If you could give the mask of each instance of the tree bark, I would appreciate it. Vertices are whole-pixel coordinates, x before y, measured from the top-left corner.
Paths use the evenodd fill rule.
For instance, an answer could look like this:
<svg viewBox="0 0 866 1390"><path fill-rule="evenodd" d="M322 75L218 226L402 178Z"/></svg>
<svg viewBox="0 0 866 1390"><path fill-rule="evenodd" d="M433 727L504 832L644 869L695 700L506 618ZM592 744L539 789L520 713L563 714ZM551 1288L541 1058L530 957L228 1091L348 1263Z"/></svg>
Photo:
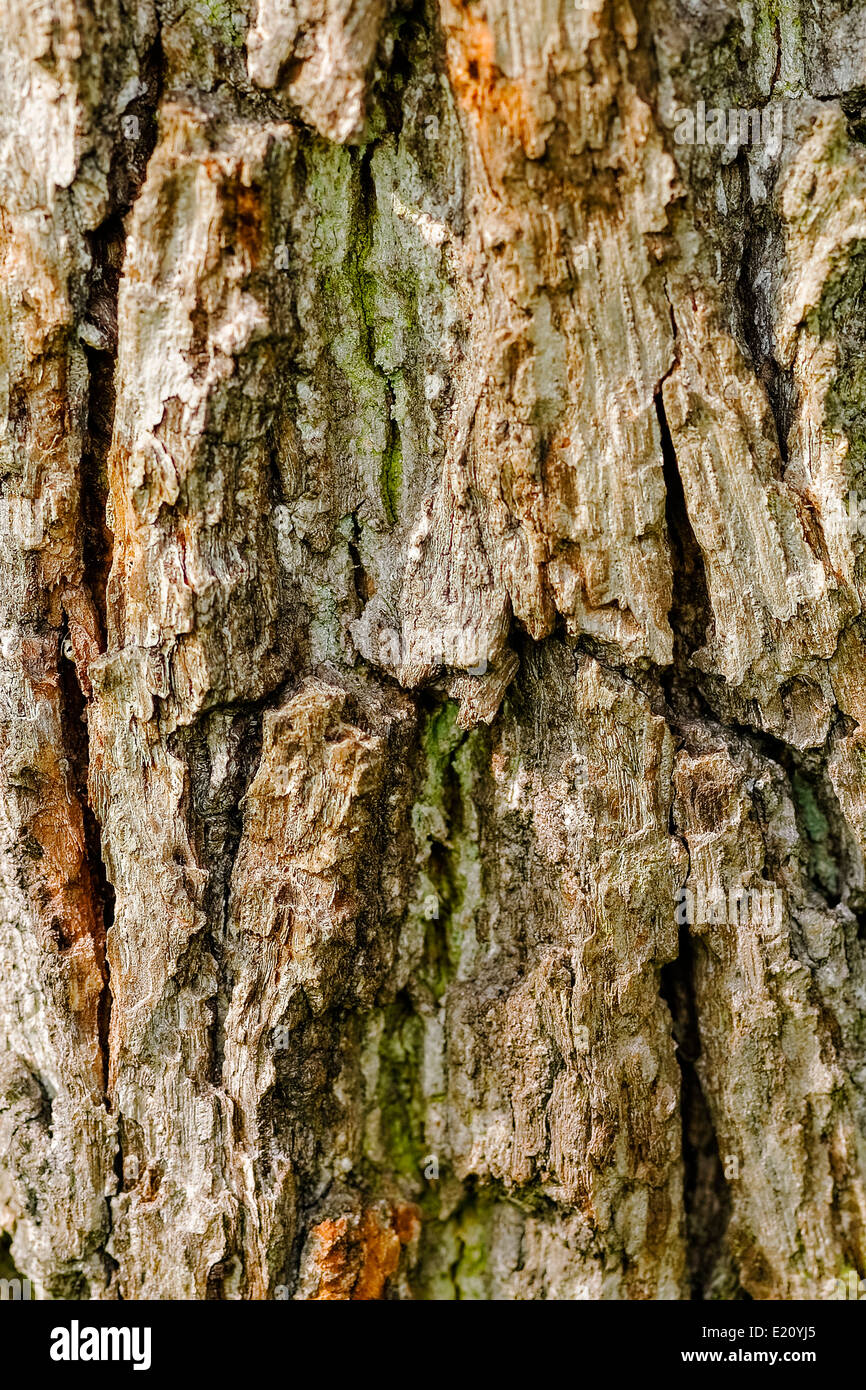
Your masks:
<svg viewBox="0 0 866 1390"><path fill-rule="evenodd" d="M0 1204L9 1257L43 1299L791 1299L828 1296L849 1270L866 1273L866 565L859 489L866 488L866 6L857 0L666 0L7 0L0 15Z"/></svg>

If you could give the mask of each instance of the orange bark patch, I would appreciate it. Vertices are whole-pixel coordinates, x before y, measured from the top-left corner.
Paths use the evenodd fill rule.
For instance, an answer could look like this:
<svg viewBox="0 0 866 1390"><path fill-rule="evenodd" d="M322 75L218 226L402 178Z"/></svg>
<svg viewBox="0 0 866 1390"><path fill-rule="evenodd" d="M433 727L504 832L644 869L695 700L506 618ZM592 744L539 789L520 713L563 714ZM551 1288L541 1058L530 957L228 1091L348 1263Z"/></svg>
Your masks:
<svg viewBox="0 0 866 1390"><path fill-rule="evenodd" d="M20 721L10 721L0 740L8 811L16 826L20 880L39 924L41 950L58 954L67 994L67 1006L75 1015L83 1033L90 1033L96 1043L98 1008L104 982L104 926L97 913L88 857L84 815L73 764L76 759L74 717L65 719L64 698L57 663L57 638L23 640L18 653L22 680L30 689L30 701L21 706Z"/></svg>
<svg viewBox="0 0 866 1390"><path fill-rule="evenodd" d="M248 186L239 182L226 184L223 194L225 202L225 235L236 251L242 253L250 270L254 268L260 259L262 242L262 195L260 187L255 184Z"/></svg>
<svg viewBox="0 0 866 1390"><path fill-rule="evenodd" d="M318 1277L318 1286L310 1299L318 1301L372 1301L381 1299L387 1282L397 1271L402 1247L410 1243L418 1234L420 1220L417 1208L411 1204L383 1205L365 1209L360 1216L354 1214L324 1221L313 1229L316 1246L313 1255L313 1268Z"/></svg>
<svg viewBox="0 0 866 1390"><path fill-rule="evenodd" d="M449 7L447 55L450 81L456 96L462 107L477 118L480 127L479 142L488 164L492 145L503 132L519 143L530 157L537 157L543 152L544 142L532 92L524 82L504 74L496 62L494 35L484 14L471 4L457 3Z"/></svg>

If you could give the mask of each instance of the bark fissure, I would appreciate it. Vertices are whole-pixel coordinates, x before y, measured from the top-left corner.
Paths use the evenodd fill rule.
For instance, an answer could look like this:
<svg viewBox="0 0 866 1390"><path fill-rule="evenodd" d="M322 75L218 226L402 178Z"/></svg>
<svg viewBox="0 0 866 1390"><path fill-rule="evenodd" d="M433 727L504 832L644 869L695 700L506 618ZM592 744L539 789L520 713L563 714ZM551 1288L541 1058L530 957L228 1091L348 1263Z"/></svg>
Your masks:
<svg viewBox="0 0 866 1390"><path fill-rule="evenodd" d="M687 1248L687 1275L691 1299L743 1297L731 1268L727 1240L729 1203L716 1132L699 1073L701 1045L695 989L693 948L688 924L679 928L677 956L660 970L660 995L670 1009L672 1032L681 1079L680 1103L683 1171L683 1216ZM673 600L670 617L674 638L674 663L659 675L665 715L678 750L686 745L688 725L711 714L690 665L692 653L706 644L711 618L704 561L688 515L682 481L665 412L663 386L674 369L673 365L658 387L655 398L662 448L666 497L666 523L671 551ZM679 837L687 858L682 882L687 883L691 866L687 843ZM672 785L670 832L676 836ZM669 309L676 342L676 323L672 304Z"/></svg>

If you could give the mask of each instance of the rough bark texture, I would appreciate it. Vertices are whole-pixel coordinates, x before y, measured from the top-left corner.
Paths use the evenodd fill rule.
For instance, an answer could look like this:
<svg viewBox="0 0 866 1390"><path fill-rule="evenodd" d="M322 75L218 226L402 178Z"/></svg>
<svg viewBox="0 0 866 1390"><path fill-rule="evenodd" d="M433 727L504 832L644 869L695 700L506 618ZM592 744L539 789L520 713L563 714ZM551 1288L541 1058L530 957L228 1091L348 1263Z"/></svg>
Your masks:
<svg viewBox="0 0 866 1390"><path fill-rule="evenodd" d="M0 1211L14 1264L44 1298L605 1299L823 1297L849 1269L866 1272L866 528L850 498L866 487L866 6L856 0L417 0L5 0L0 16ZM680 116L698 110L785 112L779 138L678 139Z"/></svg>

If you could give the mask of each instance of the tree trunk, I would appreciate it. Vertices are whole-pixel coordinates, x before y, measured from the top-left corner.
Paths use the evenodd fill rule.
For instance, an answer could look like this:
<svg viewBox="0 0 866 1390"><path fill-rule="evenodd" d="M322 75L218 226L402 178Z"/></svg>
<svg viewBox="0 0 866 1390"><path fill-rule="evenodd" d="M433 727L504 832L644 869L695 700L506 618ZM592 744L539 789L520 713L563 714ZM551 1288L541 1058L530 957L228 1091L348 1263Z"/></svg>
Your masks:
<svg viewBox="0 0 866 1390"><path fill-rule="evenodd" d="M866 471L866 4L713 0L192 0L7 0L0 13L0 1211L10 1259L42 1298L787 1299L828 1295L849 1270L866 1273L866 648L864 534Z"/></svg>

